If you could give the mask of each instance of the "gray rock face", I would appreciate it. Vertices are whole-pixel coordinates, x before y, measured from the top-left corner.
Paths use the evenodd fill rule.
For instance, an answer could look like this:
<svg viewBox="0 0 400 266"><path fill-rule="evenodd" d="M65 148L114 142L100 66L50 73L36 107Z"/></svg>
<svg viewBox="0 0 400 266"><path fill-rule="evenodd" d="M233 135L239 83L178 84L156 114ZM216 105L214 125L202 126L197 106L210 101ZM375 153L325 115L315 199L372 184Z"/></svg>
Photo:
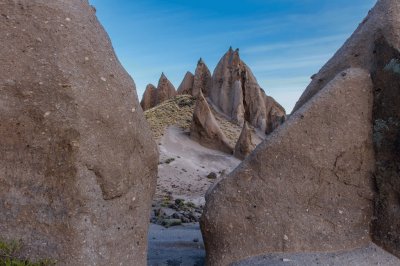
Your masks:
<svg viewBox="0 0 400 266"><path fill-rule="evenodd" d="M256 146L254 142L253 142L251 130L249 127L247 122L245 122L241 133L235 147L234 154L234 156L238 158L239 159L243 160L254 150Z"/></svg>
<svg viewBox="0 0 400 266"><path fill-rule="evenodd" d="M201 225L207 253L207 265L226 265L244 258L261 254L281 252L324 252L351 249L368 244L370 240L369 227L373 210L373 192L371 187L372 173L374 169L374 159L371 124L373 95L371 77L364 70L352 68L340 73L317 94L289 118L287 122L276 130L246 158L240 166L225 178L218 182L206 196L206 203Z"/></svg>
<svg viewBox="0 0 400 266"><path fill-rule="evenodd" d="M376 243L400 257L400 201L400 184L399 179L400 159L400 70L400 2L395 0L379 0L376 6L363 21L351 37L335 55L319 72L298 101L294 110L298 109L319 91L336 75L349 66L366 69L371 75L374 86L373 122L375 154L376 160L375 182L377 187L377 196L375 200L375 216L372 234Z"/></svg>
<svg viewBox="0 0 400 266"><path fill-rule="evenodd" d="M190 132L190 137L202 145L209 148L219 150L231 154L233 153L233 149L230 145L226 137L221 130L214 116L211 111L209 106L201 91L200 90L199 94L194 112Z"/></svg>
<svg viewBox="0 0 400 266"><path fill-rule="evenodd" d="M147 86L142 98L141 105L144 111L154 107L159 104L167 100L176 96L177 94L175 88L165 75L163 72L159 80L158 85L156 89L155 88L151 83Z"/></svg>
<svg viewBox="0 0 400 266"><path fill-rule="evenodd" d="M191 72L187 72L182 82L178 88L177 93L180 95L185 94L192 95L193 85L194 80L194 76Z"/></svg>
<svg viewBox="0 0 400 266"><path fill-rule="evenodd" d="M87 1L75 0L63 1L22 0L18 1L0 1L0 33L1 50L0 84L0 238L7 240L22 240L24 245L21 254L32 260L48 258L57 260L59 265L146 265L148 219L152 197L155 190L158 157L156 145L152 139L138 102L133 81L118 62L108 37L99 23Z"/></svg>
<svg viewBox="0 0 400 266"><path fill-rule="evenodd" d="M234 51L230 48L229 50L222 58L214 71L212 78L212 88L208 95L212 102L226 115L241 125L247 120L253 126L261 130L266 133L270 133L285 120L286 116L285 110L275 101L271 97L267 97L258 84L256 79L250 69L240 58L238 49Z"/></svg>

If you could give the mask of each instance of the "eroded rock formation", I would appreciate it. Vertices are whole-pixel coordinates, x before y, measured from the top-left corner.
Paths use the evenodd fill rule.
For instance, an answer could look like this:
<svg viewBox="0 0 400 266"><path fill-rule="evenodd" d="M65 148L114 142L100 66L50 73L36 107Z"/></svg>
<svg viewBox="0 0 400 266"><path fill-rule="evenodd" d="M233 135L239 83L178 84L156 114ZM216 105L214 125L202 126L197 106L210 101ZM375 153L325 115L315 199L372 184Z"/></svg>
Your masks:
<svg viewBox="0 0 400 266"><path fill-rule="evenodd" d="M371 177L374 170L371 120L372 116L372 83L368 73L360 69L348 69L335 77L321 92L311 99L276 130L233 172L214 186L206 196L206 204L201 226L207 253L207 265L226 265L246 257L267 253L313 251L332 251L349 249L361 246L370 241L369 226L373 210L372 201Z"/></svg>
<svg viewBox="0 0 400 266"><path fill-rule="evenodd" d="M75 0L64 1L20 0L18 1L0 1L0 40L2 47L0 54L0 236L1 240L21 240L23 244L21 255L32 260L41 259L54 259L61 265L146 265L147 235L151 202L155 188L158 158L157 149L144 118L135 93L134 83L117 60L108 37L96 18L94 10L87 1Z"/></svg>
<svg viewBox="0 0 400 266"><path fill-rule="evenodd" d="M141 101L140 104L143 110L147 110L157 105L157 88L152 84L148 84L146 87L146 88Z"/></svg>
<svg viewBox="0 0 400 266"><path fill-rule="evenodd" d="M150 84L147 86L142 98L141 105L144 111L149 109L173 97L177 95L175 88L165 75L163 72L159 80L156 90L152 84Z"/></svg>
<svg viewBox="0 0 400 266"><path fill-rule="evenodd" d="M177 93L180 95L185 94L192 95L193 85L194 79L194 75L190 72L188 71L185 75L185 76L182 82L178 88Z"/></svg>
<svg viewBox="0 0 400 266"><path fill-rule="evenodd" d="M255 149L256 145L253 140L251 129L249 127L247 122L245 122L241 133L235 147L234 154L234 156L238 158L239 159L243 160Z"/></svg>
<svg viewBox="0 0 400 266"><path fill-rule="evenodd" d="M200 90L199 94L194 112L190 132L190 137L204 146L212 149L216 149L231 154L233 151L233 147L230 146L228 140L219 127L219 126L211 111L209 106L201 91Z"/></svg>
<svg viewBox="0 0 400 266"><path fill-rule="evenodd" d="M178 94L188 94L197 97L200 91L202 92L203 96L207 97L208 93L211 88L212 84L212 79L211 74L209 70L204 61L200 58L197 65L194 75L189 72L187 72L178 90Z"/></svg>
<svg viewBox="0 0 400 266"><path fill-rule="evenodd" d="M240 58L238 49L234 51L231 47L229 50L222 58L214 71L212 78L212 88L208 95L211 100L220 111L241 125L247 120L253 126L268 134L270 133L285 120L286 116L285 109L275 102L271 97L267 97L264 92L258 84L256 79L250 69Z"/></svg>
<svg viewBox="0 0 400 266"><path fill-rule="evenodd" d="M193 96L197 97L200 91L201 91L203 95L207 97L212 86L212 78L211 73L204 61L200 58L197 65L195 72L193 88Z"/></svg>

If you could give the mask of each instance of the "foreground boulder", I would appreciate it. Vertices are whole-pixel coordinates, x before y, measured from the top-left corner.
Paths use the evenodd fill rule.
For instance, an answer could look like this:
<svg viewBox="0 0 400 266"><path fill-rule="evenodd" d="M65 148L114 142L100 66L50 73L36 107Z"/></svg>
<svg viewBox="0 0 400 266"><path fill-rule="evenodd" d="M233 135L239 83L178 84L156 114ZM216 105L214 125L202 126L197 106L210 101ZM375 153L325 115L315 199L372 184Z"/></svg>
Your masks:
<svg viewBox="0 0 400 266"><path fill-rule="evenodd" d="M291 116L287 122L276 130L234 171L218 183L214 187L206 196L206 204L202 219L201 227L207 252L207 265L226 265L244 258L261 254L280 252L333 251L350 249L362 246L370 241L369 226L373 210L371 180L374 167L371 123L372 115L372 82L368 73L360 69L349 69L340 73L301 108Z"/></svg>
<svg viewBox="0 0 400 266"><path fill-rule="evenodd" d="M250 69L240 58L238 49L234 51L231 47L228 52L223 56L214 71L212 78L212 87L208 95L210 99L217 108L231 119L241 125L247 120L253 126L268 134L272 132L275 128L285 121L286 115L284 108L280 106L277 102L270 97L267 97L265 93L258 84L256 79Z"/></svg>
<svg viewBox="0 0 400 266"><path fill-rule="evenodd" d="M152 84L150 84L147 86L142 98L141 105L144 111L154 107L159 104L167 100L172 98L177 95L175 88L165 75L163 72L159 80L156 90Z"/></svg>
<svg viewBox="0 0 400 266"><path fill-rule="evenodd" d="M190 130L190 137L202 145L209 148L219 150L231 154L233 153L233 147L230 146L228 141L226 137L221 130L206 100L200 90L195 109L193 114L193 118Z"/></svg>
<svg viewBox="0 0 400 266"><path fill-rule="evenodd" d="M375 200L375 211L372 229L372 234L375 242L400 257L400 184L399 180L400 164L400 30L400 2L396 0L380 0L375 7L363 21L353 35L326 65L314 76L313 80L296 104L295 111L300 108L319 91L336 75L349 66L364 68L369 72L372 78L374 90L373 119L373 126L376 170L374 174L377 193Z"/></svg>
<svg viewBox="0 0 400 266"><path fill-rule="evenodd" d="M147 233L152 195L155 189L158 157L157 148L152 138L138 102L133 81L120 65L115 55L108 37L95 17L94 9L89 6L87 1L75 0L63 1L22 0L0 2L0 33L1 50L0 83L0 240L22 240L21 256L31 260L42 259L56 260L59 265L146 265Z"/></svg>
<svg viewBox="0 0 400 266"><path fill-rule="evenodd" d="M239 159L243 160L255 149L256 145L253 140L251 129L249 127L247 122L245 122L241 133L235 147L234 154L234 156L238 158Z"/></svg>

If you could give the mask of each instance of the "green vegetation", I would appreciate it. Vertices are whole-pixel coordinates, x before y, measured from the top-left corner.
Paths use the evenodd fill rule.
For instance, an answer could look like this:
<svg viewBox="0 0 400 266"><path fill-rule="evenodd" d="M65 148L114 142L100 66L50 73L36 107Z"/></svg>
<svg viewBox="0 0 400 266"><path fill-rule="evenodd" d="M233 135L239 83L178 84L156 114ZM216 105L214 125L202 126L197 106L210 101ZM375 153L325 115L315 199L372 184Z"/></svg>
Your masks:
<svg viewBox="0 0 400 266"><path fill-rule="evenodd" d="M190 129L195 103L196 102L195 98L189 95L179 95L175 97L164 102L160 104L155 107L148 110L144 113L146 118L149 123L153 133L155 139L160 140L165 130L168 126L175 125L185 130Z"/></svg>
<svg viewBox="0 0 400 266"><path fill-rule="evenodd" d="M173 158L169 158L165 160L165 164L169 164L174 161L176 160Z"/></svg>
<svg viewBox="0 0 400 266"><path fill-rule="evenodd" d="M189 95L178 95L144 112L145 117L149 123L155 139L160 140L168 126L174 125L183 129L184 130L189 130L192 122L193 114L196 102L196 98ZM231 145L235 146L241 132L242 127L232 122L227 120L224 116L220 114L210 105L210 107L221 129Z"/></svg>
<svg viewBox="0 0 400 266"><path fill-rule="evenodd" d="M21 241L12 241L8 242L0 240L0 266L46 266L55 265L55 262L50 260L44 260L36 262L31 262L25 259L20 258L17 254L20 250L22 246L22 245Z"/></svg>

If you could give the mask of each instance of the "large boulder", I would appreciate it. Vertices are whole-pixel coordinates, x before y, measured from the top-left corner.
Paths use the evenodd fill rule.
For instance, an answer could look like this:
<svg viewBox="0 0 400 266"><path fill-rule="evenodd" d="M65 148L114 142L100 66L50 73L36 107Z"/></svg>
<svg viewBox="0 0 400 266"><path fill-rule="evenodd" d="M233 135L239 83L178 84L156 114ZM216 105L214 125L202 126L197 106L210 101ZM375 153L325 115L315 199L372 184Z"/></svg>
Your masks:
<svg viewBox="0 0 400 266"><path fill-rule="evenodd" d="M221 130L208 104L201 91L200 90L194 112L191 126L190 131L190 137L202 145L209 148L219 150L231 154L233 153L233 148L224 134Z"/></svg>
<svg viewBox="0 0 400 266"><path fill-rule="evenodd" d="M185 75L183 80L179 87L178 86L177 94L181 95L185 94L192 95L193 84L194 80L194 75L190 72L188 71Z"/></svg>
<svg viewBox="0 0 400 266"><path fill-rule="evenodd" d="M144 111L145 111L156 106L161 103L167 100L176 96L177 94L175 88L165 75L166 74L162 73L159 80L156 90L152 84L150 84L147 86L142 98L141 105Z"/></svg>
<svg viewBox="0 0 400 266"><path fill-rule="evenodd" d="M327 64L314 76L312 81L296 104L295 111L322 89L336 75L348 67L359 67L368 71L371 75L374 89L373 119L374 143L376 162L375 161L376 170L374 174L377 193L375 201L375 211L372 229L372 234L375 242L400 257L400 184L399 180L400 158L400 36L400 2L396 0L379 0L375 7L363 21L351 37Z"/></svg>
<svg viewBox="0 0 400 266"><path fill-rule="evenodd" d="M243 126L244 121L248 121L253 126L268 134L272 132L279 125L284 122L286 115L284 108L275 101L271 97L267 97L265 93L258 84L257 81L249 67L240 59L239 50L234 51L231 47L228 52L222 57L213 73L212 80L212 87L208 95L215 106L232 120Z"/></svg>
<svg viewBox="0 0 400 266"><path fill-rule="evenodd" d="M340 73L318 93L289 118L287 122L270 134L240 166L225 178L218 182L206 196L206 204L202 219L201 226L207 253L207 265L226 265L244 258L261 254L281 252L309 252L320 251L327 252L357 248L370 242L369 227L373 211L373 190L371 184L374 161L371 120L372 116L372 83L369 73L360 69L351 68Z"/></svg>
<svg viewBox="0 0 400 266"><path fill-rule="evenodd" d="M84 0L34 0L0 1L0 40L1 44L0 57L0 238L4 240L22 240L21 256L31 259L54 259L60 265L146 265L147 235L151 202L155 189L158 157L156 145L152 139L137 98L133 81L117 60L108 37L96 18L94 9Z"/></svg>

